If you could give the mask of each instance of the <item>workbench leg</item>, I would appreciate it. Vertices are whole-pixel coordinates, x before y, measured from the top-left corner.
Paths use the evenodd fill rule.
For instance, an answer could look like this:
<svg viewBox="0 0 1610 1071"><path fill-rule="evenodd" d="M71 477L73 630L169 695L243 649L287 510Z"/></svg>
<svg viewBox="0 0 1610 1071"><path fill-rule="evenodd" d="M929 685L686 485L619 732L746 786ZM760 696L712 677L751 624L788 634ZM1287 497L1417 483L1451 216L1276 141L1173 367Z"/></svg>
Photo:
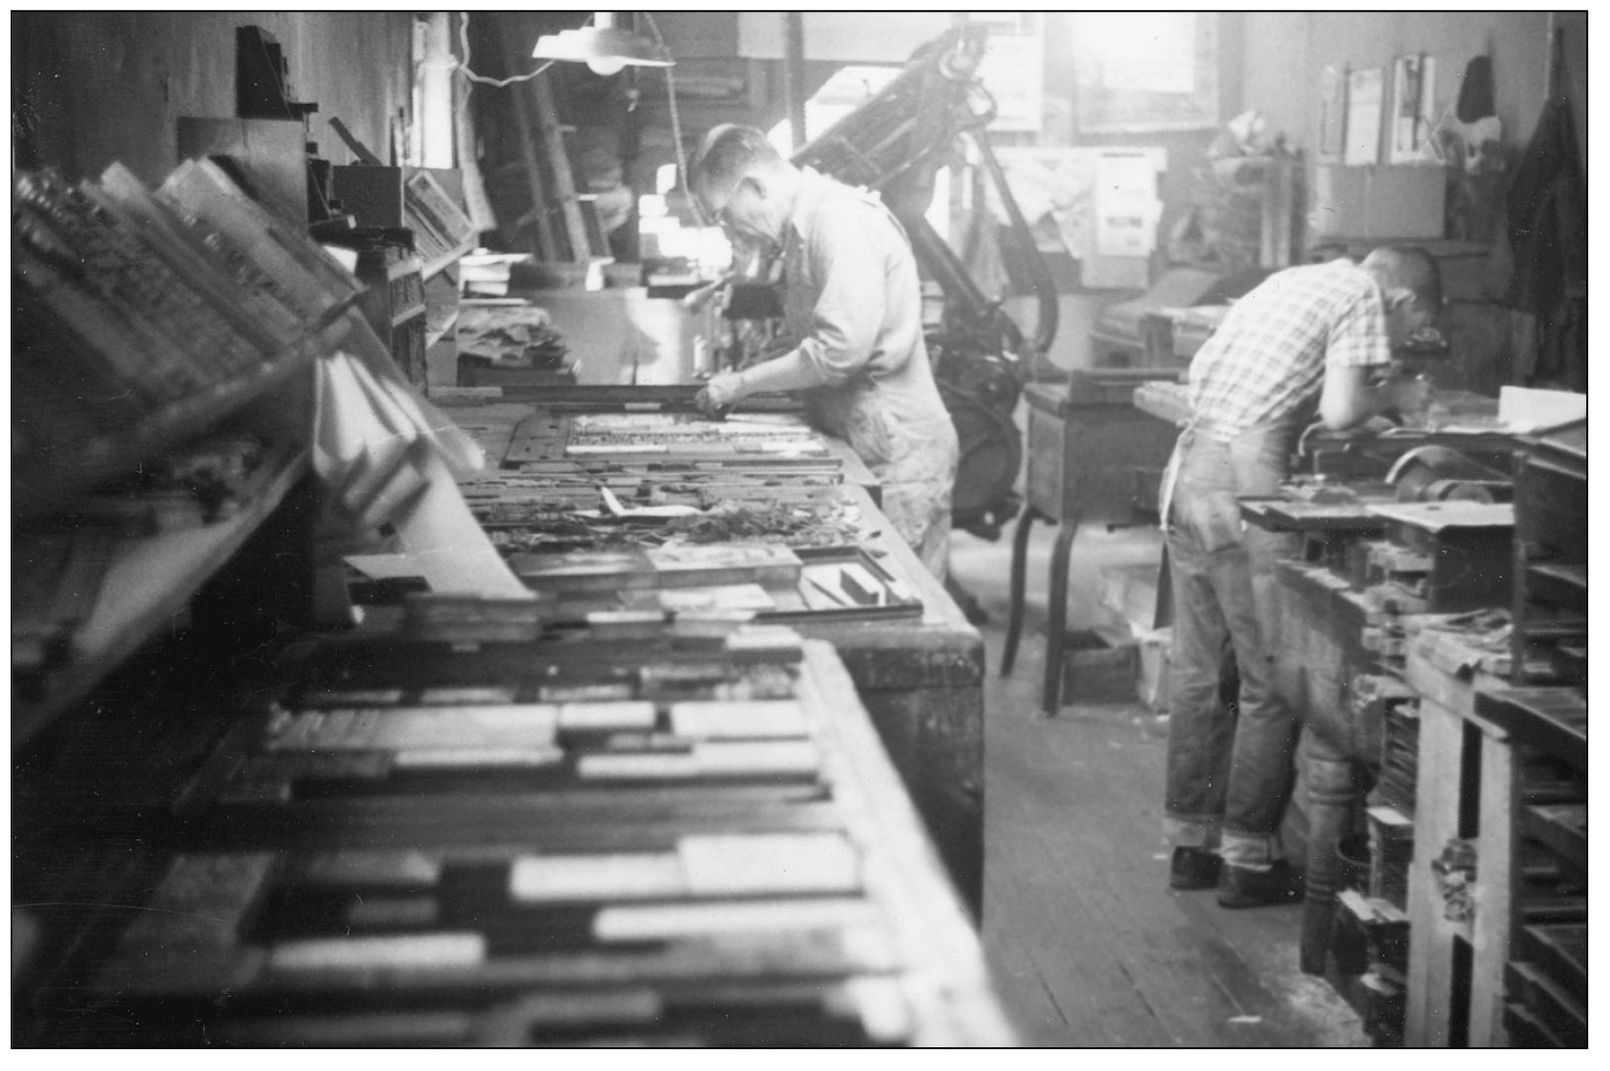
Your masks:
<svg viewBox="0 0 1610 1071"><path fill-rule="evenodd" d="M1300 951L1300 969L1307 974L1325 974L1332 938L1336 894L1340 876L1340 867L1336 852L1337 844L1347 828L1355 798L1352 761L1319 738L1317 734L1310 734L1305 765L1309 808L1305 903Z"/></svg>
<svg viewBox="0 0 1610 1071"><path fill-rule="evenodd" d="M1076 521L1069 519L1063 522L1054 545L1050 567L1050 590L1048 594L1048 620L1042 707L1048 716L1056 716L1060 703L1062 675L1066 643L1066 609L1068 589L1070 549L1078 527Z"/></svg>
<svg viewBox="0 0 1610 1071"><path fill-rule="evenodd" d="M1023 510L1015 529L1010 571L1009 616L1000 672L1002 676L1010 675L1014 665L1021 633L1024 605L1027 549L1031 527L1038 513L1031 505Z"/></svg>
<svg viewBox="0 0 1610 1071"><path fill-rule="evenodd" d="M1449 839L1458 836L1461 789L1463 721L1428 698L1421 698L1414 838L1408 886L1409 946L1404 1044L1409 1047L1446 1048L1450 1042L1453 995L1453 925L1444 919L1444 902L1431 866Z"/></svg>
<svg viewBox="0 0 1610 1071"><path fill-rule="evenodd" d="M1469 1046L1474 1047L1509 1047L1508 1034L1503 1022L1505 964L1509 958L1513 913L1513 881L1515 854L1513 827L1519 803L1512 743L1484 733L1481 740L1479 822L1477 845L1477 888L1472 938L1473 946Z"/></svg>

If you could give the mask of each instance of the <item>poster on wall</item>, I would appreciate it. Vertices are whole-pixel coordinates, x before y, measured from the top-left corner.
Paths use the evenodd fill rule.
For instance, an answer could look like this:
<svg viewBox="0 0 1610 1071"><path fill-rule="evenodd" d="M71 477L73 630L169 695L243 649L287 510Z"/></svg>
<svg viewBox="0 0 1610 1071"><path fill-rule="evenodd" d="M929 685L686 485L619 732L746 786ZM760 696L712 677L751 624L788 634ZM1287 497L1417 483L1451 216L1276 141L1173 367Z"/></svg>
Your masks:
<svg viewBox="0 0 1610 1071"><path fill-rule="evenodd" d="M1110 11L1074 13L1075 121L1079 133L1131 133L1212 128L1219 124L1218 92L1217 17L1215 13L1183 11L1167 12Z"/></svg>
<svg viewBox="0 0 1610 1071"><path fill-rule="evenodd" d="M1389 163L1398 164L1425 162L1436 163L1436 157L1426 144L1436 120L1435 101L1435 57L1421 54L1399 58L1395 63L1391 115Z"/></svg>
<svg viewBox="0 0 1610 1071"><path fill-rule="evenodd" d="M1369 68L1352 72L1348 75L1344 164L1348 166L1361 166L1378 164L1380 157L1380 138L1384 97L1384 70L1380 68Z"/></svg>
<svg viewBox="0 0 1610 1071"><path fill-rule="evenodd" d="M1042 252L1065 251L1079 262L1081 285L1088 288L1138 288L1147 286L1151 252L1155 249L1162 204L1158 196L1158 177L1167 169L1167 150L1162 147L1126 147L1122 148L1005 146L994 150L1022 212L1034 230ZM998 224L1010 222L1004 208L991 190L990 209Z"/></svg>
<svg viewBox="0 0 1610 1071"><path fill-rule="evenodd" d="M1345 110L1347 98L1347 70L1328 65L1322 70L1320 78L1320 126L1318 142L1318 158L1320 163L1335 163L1340 161L1343 154L1345 131Z"/></svg>

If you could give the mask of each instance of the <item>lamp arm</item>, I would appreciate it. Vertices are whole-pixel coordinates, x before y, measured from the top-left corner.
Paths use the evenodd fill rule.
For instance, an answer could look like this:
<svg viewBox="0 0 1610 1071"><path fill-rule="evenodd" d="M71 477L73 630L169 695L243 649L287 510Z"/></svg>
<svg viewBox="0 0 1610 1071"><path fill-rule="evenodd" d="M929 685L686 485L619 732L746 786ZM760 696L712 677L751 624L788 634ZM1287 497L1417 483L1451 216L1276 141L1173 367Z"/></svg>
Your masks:
<svg viewBox="0 0 1610 1071"><path fill-rule="evenodd" d="M697 198L692 196L685 149L681 131L679 112L676 99L673 68L665 67L667 84L668 102L678 169L678 180L689 195L688 199L696 220L701 227L710 225ZM644 10L643 15L660 48L670 57L670 51L652 13Z"/></svg>

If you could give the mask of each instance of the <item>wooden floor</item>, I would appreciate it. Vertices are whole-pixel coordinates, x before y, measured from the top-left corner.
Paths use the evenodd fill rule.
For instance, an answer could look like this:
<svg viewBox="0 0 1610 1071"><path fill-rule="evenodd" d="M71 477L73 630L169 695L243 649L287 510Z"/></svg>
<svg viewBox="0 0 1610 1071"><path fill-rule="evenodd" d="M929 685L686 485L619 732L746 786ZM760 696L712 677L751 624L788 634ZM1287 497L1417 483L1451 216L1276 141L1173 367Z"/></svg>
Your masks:
<svg viewBox="0 0 1610 1071"><path fill-rule="evenodd" d="M1176 893L1167 888L1167 847L1160 829L1166 723L1109 686L1101 703L1076 696L1051 719L1040 712L1039 693L1043 668L1046 571L1055 530L1041 525L1031 543L1024 638L1012 677L998 676L1007 605L1010 536L993 544L959 533L952 554L952 571L992 616L984 628L989 660L986 736L984 946L997 987L1025 1044L1036 1046L1367 1046L1358 1017L1325 981L1297 969L1300 905L1233 912L1218 908L1211 891ZM1099 565L1155 560L1157 532L1085 530L1075 539L1070 586L1069 628L1091 624Z"/></svg>

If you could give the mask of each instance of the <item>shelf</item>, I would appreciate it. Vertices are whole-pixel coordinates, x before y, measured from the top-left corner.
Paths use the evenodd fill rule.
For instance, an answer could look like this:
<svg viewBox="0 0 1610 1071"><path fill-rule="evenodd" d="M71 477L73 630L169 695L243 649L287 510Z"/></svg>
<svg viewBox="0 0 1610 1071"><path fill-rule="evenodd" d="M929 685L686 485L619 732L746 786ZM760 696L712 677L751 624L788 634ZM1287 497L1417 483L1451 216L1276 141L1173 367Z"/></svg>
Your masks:
<svg viewBox="0 0 1610 1071"><path fill-rule="evenodd" d="M458 322L460 315L459 306L444 306L431 306L427 312L426 347L428 349L447 336Z"/></svg>
<svg viewBox="0 0 1610 1071"><path fill-rule="evenodd" d="M28 701L13 697L12 738L14 749L31 738L51 720L91 691L96 684L179 614L202 584L235 554L264 519L272 513L308 468L309 454L305 448L286 446L264 463L259 488L236 516L199 527L132 540L117 550L98 591L92 616L74 632L68 662L46 673L41 699Z"/></svg>
<svg viewBox="0 0 1610 1071"><path fill-rule="evenodd" d="M1525 576L1527 597L1534 601L1543 601L1568 610L1586 613L1588 599L1587 564L1559 564L1537 563L1527 565Z"/></svg>
<svg viewBox="0 0 1610 1071"><path fill-rule="evenodd" d="M387 266L385 278L387 282L393 282L413 274L423 274L424 261L418 255L409 255L400 258Z"/></svg>
<svg viewBox="0 0 1610 1071"><path fill-rule="evenodd" d="M316 356L342 341L349 326L343 318L309 334L285 352L248 373L161 409L129 432L98 437L86 443L70 444L69 448L31 456L13 456L11 485L14 520L40 516L67 504L77 494L117 476L129 474L138 462L158 455L208 429L254 399L310 369ZM18 479L19 470L27 474L27 479Z"/></svg>
<svg viewBox="0 0 1610 1071"><path fill-rule="evenodd" d="M455 263L461 258L475 248L477 241L474 235L445 253L427 262L424 266L422 273L423 278L428 280Z"/></svg>
<svg viewBox="0 0 1610 1071"><path fill-rule="evenodd" d="M396 327L428 313L427 306L422 302L409 306L400 312L393 314L390 319L391 326Z"/></svg>

